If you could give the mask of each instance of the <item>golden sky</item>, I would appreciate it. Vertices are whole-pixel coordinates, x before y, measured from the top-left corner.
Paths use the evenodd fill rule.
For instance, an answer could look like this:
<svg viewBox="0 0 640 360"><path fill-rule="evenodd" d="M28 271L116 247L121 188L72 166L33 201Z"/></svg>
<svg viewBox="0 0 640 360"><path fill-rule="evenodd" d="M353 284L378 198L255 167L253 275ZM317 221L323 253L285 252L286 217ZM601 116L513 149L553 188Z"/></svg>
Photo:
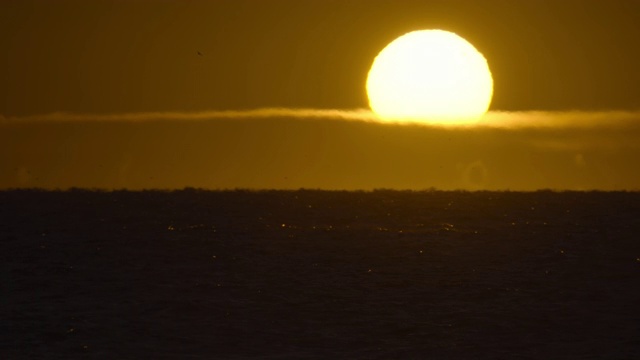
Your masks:
<svg viewBox="0 0 640 360"><path fill-rule="evenodd" d="M95 0L89 1L3 0L0 7L0 188L25 187L180 188L186 186L210 188L295 188L368 189L375 188L512 189L636 189L640 188L639 149L640 49L640 1L417 1L271 0L189 1ZM432 28L451 30L469 41L487 58L495 82L491 111L502 111L499 126L468 129L384 125L361 120L357 111L368 107L364 83L375 55L395 38L409 31Z"/></svg>

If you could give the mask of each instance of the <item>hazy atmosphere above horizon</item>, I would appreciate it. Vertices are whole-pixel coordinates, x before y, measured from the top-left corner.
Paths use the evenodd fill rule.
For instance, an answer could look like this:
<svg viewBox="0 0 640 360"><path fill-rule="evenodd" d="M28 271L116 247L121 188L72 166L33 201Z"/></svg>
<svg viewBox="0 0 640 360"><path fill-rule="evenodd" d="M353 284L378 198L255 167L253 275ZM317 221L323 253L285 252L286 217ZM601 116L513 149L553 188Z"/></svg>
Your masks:
<svg viewBox="0 0 640 360"><path fill-rule="evenodd" d="M536 190L640 190L640 105L640 46L640 1L561 1L275 0L183 1L105 0L85 1L7 0L0 2L0 180L0 189L31 188L177 189L187 187L214 189L367 189L382 188L403 189ZM438 68L456 61L430 62L432 53L464 54L460 68ZM450 118L469 115L480 120L449 122ZM392 46L402 36L408 47ZM458 79L453 77L470 68L477 69ZM398 124L394 117L420 121ZM416 35L410 44L408 33Z"/></svg>

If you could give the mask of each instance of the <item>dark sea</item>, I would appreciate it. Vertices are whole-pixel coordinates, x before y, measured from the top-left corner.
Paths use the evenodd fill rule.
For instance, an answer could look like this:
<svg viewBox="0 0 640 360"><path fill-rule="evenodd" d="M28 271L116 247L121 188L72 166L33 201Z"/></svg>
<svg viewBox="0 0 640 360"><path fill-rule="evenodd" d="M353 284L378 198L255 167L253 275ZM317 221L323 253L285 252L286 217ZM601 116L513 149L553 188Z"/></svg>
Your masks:
<svg viewBox="0 0 640 360"><path fill-rule="evenodd" d="M151 191L129 192L15 190L0 192L0 359L640 359L640 192L418 192L382 190L370 192L313 191L207 191L187 189L173 192Z"/></svg>

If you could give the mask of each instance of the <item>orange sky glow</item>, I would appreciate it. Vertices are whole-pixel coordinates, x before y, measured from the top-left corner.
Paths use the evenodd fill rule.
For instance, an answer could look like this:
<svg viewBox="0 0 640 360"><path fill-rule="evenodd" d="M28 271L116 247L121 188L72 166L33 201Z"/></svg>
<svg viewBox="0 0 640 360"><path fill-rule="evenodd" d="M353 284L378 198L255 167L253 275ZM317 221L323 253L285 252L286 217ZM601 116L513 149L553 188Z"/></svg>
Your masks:
<svg viewBox="0 0 640 360"><path fill-rule="evenodd" d="M634 46L640 33L640 3L628 1L348 1L146 1L10 0L0 3L0 81L0 189L29 187L129 189L198 187L210 189L248 188L403 189L534 190L538 189L605 190L639 190L640 172L635 164L640 156L640 70L640 48ZM470 41L486 58L493 76L494 93L489 112L474 128L383 124L370 112L364 83L374 58L390 41L407 32L422 29L447 29Z"/></svg>

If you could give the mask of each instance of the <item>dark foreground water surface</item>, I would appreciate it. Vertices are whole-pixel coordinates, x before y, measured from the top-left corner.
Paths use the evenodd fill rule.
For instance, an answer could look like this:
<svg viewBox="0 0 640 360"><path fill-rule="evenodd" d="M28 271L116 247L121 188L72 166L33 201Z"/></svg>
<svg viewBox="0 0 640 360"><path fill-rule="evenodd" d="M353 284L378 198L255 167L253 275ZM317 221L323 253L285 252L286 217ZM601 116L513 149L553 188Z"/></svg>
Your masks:
<svg viewBox="0 0 640 360"><path fill-rule="evenodd" d="M54 192L22 191L0 192L0 359L163 359L640 359L640 193L517 192L325 192L321 191L215 192L189 190L174 192Z"/></svg>

